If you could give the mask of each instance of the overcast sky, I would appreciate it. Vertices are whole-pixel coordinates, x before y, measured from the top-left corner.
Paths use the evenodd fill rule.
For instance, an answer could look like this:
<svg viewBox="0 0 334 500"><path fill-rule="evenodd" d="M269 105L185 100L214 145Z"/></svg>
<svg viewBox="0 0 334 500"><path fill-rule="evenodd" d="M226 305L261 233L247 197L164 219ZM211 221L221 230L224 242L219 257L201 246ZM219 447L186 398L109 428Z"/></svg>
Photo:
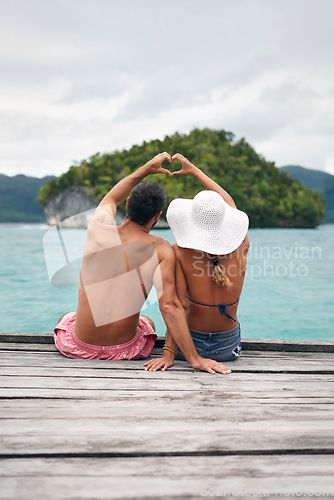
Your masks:
<svg viewBox="0 0 334 500"><path fill-rule="evenodd" d="M334 173L334 0L328 0L21 0L0 0L0 131L1 137L0 172L10 175L21 173L40 177L49 174L60 175L75 161L80 161L98 152L109 152L177 132L187 133L195 127L222 129L233 132L237 139L244 136L260 154L277 165L294 164Z"/></svg>

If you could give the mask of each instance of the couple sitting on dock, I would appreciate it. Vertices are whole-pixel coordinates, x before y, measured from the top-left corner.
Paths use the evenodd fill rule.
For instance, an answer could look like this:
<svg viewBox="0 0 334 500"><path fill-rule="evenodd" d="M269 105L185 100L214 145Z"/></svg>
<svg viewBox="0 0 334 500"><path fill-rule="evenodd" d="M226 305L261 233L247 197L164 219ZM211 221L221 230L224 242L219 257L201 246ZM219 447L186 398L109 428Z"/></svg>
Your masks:
<svg viewBox="0 0 334 500"><path fill-rule="evenodd" d="M161 153L115 185L98 206L87 230L87 240L83 255L80 276L77 311L64 314L55 328L55 344L61 353L72 358L121 360L148 358L157 337L152 320L140 313L153 286L157 292L160 310L167 327L167 335L162 357L145 362L146 371L164 370L173 365L174 359L187 360L193 368L213 373L231 373L230 369L220 362L236 360L240 355L240 325L237 319L237 309L244 279L249 242L247 234L249 217L237 209L233 200L226 191L180 154ZM165 239L149 234L161 215L166 199L165 190L157 184L140 182L148 175L160 173L168 175L192 175L206 188L192 199L174 199L167 209L167 219L177 242L172 246ZM115 225L116 208L126 199L127 217L119 227ZM161 166L164 159L170 163L177 159L182 165L181 170L172 173Z"/></svg>

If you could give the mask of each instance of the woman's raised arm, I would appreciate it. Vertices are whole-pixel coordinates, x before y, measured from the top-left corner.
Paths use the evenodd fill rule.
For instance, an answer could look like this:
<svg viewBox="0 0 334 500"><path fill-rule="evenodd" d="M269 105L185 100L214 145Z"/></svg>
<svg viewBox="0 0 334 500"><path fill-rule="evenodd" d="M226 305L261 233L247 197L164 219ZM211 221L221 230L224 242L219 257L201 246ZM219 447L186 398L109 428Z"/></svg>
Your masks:
<svg viewBox="0 0 334 500"><path fill-rule="evenodd" d="M192 175L199 180L200 183L208 190L214 191L221 195L225 202L231 207L236 208L233 198L218 184L209 177L202 171L181 154L177 153L172 156L172 160L179 160L182 166L182 169L173 173L172 175Z"/></svg>

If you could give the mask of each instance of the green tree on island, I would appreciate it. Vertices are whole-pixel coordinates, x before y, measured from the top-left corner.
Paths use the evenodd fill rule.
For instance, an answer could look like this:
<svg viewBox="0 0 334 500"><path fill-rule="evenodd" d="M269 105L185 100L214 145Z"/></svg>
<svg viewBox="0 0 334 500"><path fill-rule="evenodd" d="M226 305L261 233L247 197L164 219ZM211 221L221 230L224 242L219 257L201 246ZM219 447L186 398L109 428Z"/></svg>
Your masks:
<svg viewBox="0 0 334 500"><path fill-rule="evenodd" d="M72 186L86 188L91 196L101 200L113 185L157 154L165 150L171 154L179 152L185 156L228 191L234 199L239 209L244 211L249 215L251 227L314 227L320 223L324 215L324 202L319 192L304 187L289 175L276 168L274 163L267 161L252 148L243 138L236 142L232 133L222 130L194 129L189 135L176 133L171 136L166 136L163 141L155 140L134 146L127 150L103 154L97 153L78 165L70 167L68 172L44 185L39 191L39 202L45 206L53 196ZM169 177L156 175L152 180L149 176L145 180L159 182L166 190L168 202L177 197L192 198L203 188L193 177ZM171 165L171 170L178 170L181 165L176 162ZM124 205L119 209L124 212Z"/></svg>

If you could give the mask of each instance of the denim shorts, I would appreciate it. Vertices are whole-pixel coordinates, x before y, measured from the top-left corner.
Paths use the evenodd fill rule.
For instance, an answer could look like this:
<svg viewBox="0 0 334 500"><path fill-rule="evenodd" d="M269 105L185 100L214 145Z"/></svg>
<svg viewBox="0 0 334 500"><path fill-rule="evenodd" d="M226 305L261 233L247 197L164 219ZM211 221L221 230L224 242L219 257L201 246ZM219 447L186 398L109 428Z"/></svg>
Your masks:
<svg viewBox="0 0 334 500"><path fill-rule="evenodd" d="M194 344L199 355L204 358L209 358L219 362L226 361L233 361L239 358L241 354L241 333L240 324L238 324L234 329L223 332L212 333L195 331L190 329L190 331ZM185 361L185 358L178 348L176 359Z"/></svg>

